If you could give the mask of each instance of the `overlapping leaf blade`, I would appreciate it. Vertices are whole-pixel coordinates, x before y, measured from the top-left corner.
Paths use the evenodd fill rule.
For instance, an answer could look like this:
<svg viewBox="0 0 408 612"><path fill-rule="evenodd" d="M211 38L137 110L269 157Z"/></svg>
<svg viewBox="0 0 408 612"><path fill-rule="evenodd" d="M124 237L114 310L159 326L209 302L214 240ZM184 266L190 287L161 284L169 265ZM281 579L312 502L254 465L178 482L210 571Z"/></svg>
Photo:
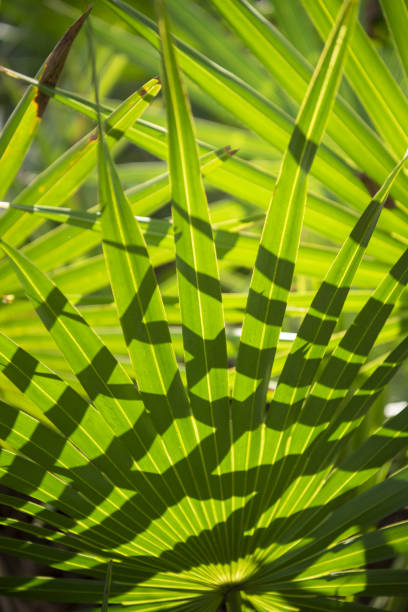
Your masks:
<svg viewBox="0 0 408 612"><path fill-rule="evenodd" d="M394 180L405 164L405 156L391 174L359 220L341 249L316 294L293 343L279 379L269 410L266 422L268 428L266 448L271 450L273 464L280 463L280 468L270 483L270 491L265 487L268 500L283 494L283 504L288 503L289 493L283 493L288 487L291 495L296 495L296 490L290 491L290 483L295 474L301 472L301 465L305 460L304 453L307 447L307 428L302 425L305 419L302 404L311 389L317 371L324 356L332 334L338 322L349 290L358 267ZM279 514L279 502L277 502L272 517L268 516L267 523ZM292 457L297 456L297 461L289 468ZM303 450L299 451L297 444L305 443ZM327 458L327 449L324 454Z"/></svg>
<svg viewBox="0 0 408 612"><path fill-rule="evenodd" d="M329 110L335 96L347 45L347 40L355 13L355 4L347 3L344 7L321 58L300 111L292 138L283 160L280 173L266 218L250 287L238 354L233 395L233 428L240 433L241 422L250 431L256 427L255 434L242 436L236 454L239 459L239 469L247 473L250 466L257 466L263 451L264 435L260 427L263 417L267 388L293 275L305 207L308 174L328 117ZM240 530L244 531L254 518L248 511ZM260 471L255 469L255 487L260 477ZM256 511L262 513L268 508L262 504Z"/></svg>
<svg viewBox="0 0 408 612"><path fill-rule="evenodd" d="M372 347L379 332L390 313L396 298L403 290L407 282L407 253L406 251L389 272L372 297L368 301L331 355L297 416L295 425L286 445L286 456L291 458L292 469L287 464L282 482L273 492L274 499L279 499L278 511L273 513L275 524L279 524L279 541L296 539L296 535L318 524L322 514L319 510L324 507L327 514L330 487L325 493L325 481L332 467L338 444L346 434L354 419L359 417L360 403L358 399L348 408L339 412L339 408L359 370ZM404 356L407 342L403 342L395 351L392 357L393 365L380 374L376 372L367 384L367 391L375 380L381 390L383 379L395 372ZM282 555L282 547L271 544L272 555ZM303 518L293 522L297 512L303 512ZM262 522L269 521L271 517L264 516ZM369 477L363 471L363 481ZM324 534L324 528L320 525L320 533ZM272 428L274 420L271 415L270 420ZM291 517L287 512L291 507ZM312 509L308 515L306 508ZM356 472L360 466L357 461Z"/></svg>
<svg viewBox="0 0 408 612"><path fill-rule="evenodd" d="M33 430L22 441L24 453L29 456L36 452L35 440L39 440L40 446L48 449L54 456L54 463L43 464L46 469L52 469L53 465L57 466L66 443L68 451L71 444L84 455L64 467L64 475L69 475L71 466L78 465L79 473L76 479L79 490L87 490L89 485L99 492L100 498L95 507L105 498L111 506L111 514L126 501L132 509L141 509L139 504L129 492L138 488L143 491L141 484L129 472L130 456L125 443L115 436L114 432L102 415L54 373L3 335L0 339L1 350L1 367L3 374L32 400L33 404L42 409L33 413L34 420L30 420L22 413L20 417L25 426L19 425L18 432L24 432L26 428ZM13 435L13 430L9 428L13 418L6 415L14 409L9 406L8 411L2 410L2 436L9 444ZM81 476L90 460L89 469L94 466L92 476ZM133 523L132 511L121 510L127 517L126 521ZM135 530L128 533L135 535L140 528L135 526ZM35 426L36 418L41 421ZM112 501L108 500L112 491ZM41 462L37 457L37 464Z"/></svg>
<svg viewBox="0 0 408 612"><path fill-rule="evenodd" d="M226 70L221 68L181 41L177 41L177 57L184 72L215 100L224 106L242 122L272 145L282 151L286 149L293 127L288 115L270 103L256 91ZM319 179L342 198L348 200L358 199L364 196L364 190L358 180L345 165L339 162L338 158L325 148L320 148L313 171ZM151 44L159 49L159 43L156 25L146 17L121 0L103 0Z"/></svg>
<svg viewBox="0 0 408 612"><path fill-rule="evenodd" d="M388 2L381 0L381 7L395 43L395 47L396 51L399 56L405 75L408 76L408 53L405 38L405 33L408 26L408 10L406 5L402 2Z"/></svg>
<svg viewBox="0 0 408 612"><path fill-rule="evenodd" d="M92 131L72 147L43 172L15 198L15 203L32 204L50 204L54 206L63 204L81 185L96 165L96 151L98 140L96 131ZM104 125L106 132L107 145L112 148L127 130L143 112L160 89L160 85L157 79L152 79L127 99L106 118ZM10 244L21 244L25 239L38 225L40 221L24 216L21 220L21 214L11 210L0 220L0 228L3 236Z"/></svg>
<svg viewBox="0 0 408 612"><path fill-rule="evenodd" d="M202 478L197 478L198 465L193 463L190 456L198 442L196 436L189 403L181 379L154 271L151 265L142 233L123 192L108 152L101 140L99 155L100 194L102 209L101 220L103 243L118 314L128 351L133 365L135 378L144 403L150 414L156 429L160 432L165 451L174 468L182 496L189 498L188 490L195 491L197 496L201 498L200 485ZM194 534L210 527L205 509L192 501L179 499L178 510Z"/></svg>
<svg viewBox="0 0 408 612"><path fill-rule="evenodd" d="M164 502L163 497L170 495L172 502L179 491L180 483L172 482L171 488L169 477L162 480L163 487L159 490L151 483L145 471L159 473L169 468L169 457L163 449L154 429L136 388L113 356L87 324L79 313L44 275L11 247L2 242L2 247L7 253L18 271L20 278L38 313L54 338L84 389L118 438L123 442L129 455L130 465L134 464L141 477L136 489L140 488L142 493L140 497L141 511L147 516L160 516L169 502ZM172 534L173 530L168 525L164 543ZM184 532L184 527L179 522L179 526Z"/></svg>
<svg viewBox="0 0 408 612"><path fill-rule="evenodd" d="M359 23L350 46L350 60L346 68L346 74L353 88L362 102L374 125L392 150L400 157L406 146L406 132L408 127L407 112L408 105L405 96L366 34ZM301 0L321 35L325 37L331 26L340 5L340 0L319 1Z"/></svg>
<svg viewBox="0 0 408 612"><path fill-rule="evenodd" d="M229 512L221 482L211 486L208 475L215 469L219 475L219 465L229 443L229 424L228 383L225 329L217 261L206 197L200 174L198 152L194 137L190 110L184 93L163 5L159 3L161 15L159 19L168 123L169 164L172 198L172 213L175 230L176 263L187 380L191 407L194 416L197 443L202 444L206 437L215 455L211 459L209 451L202 454L203 482L213 499L219 499L221 503L212 503L212 526L226 521ZM221 531L219 544L227 556L230 543L230 534Z"/></svg>
<svg viewBox="0 0 408 612"><path fill-rule="evenodd" d="M96 235L85 235L81 230L77 230L72 228L58 228L32 241L23 248L23 252L33 261L49 269L61 265L100 244L100 237ZM98 215L93 207L86 212L73 210L69 213L64 209L53 205L46 207L38 203L49 197L47 188L41 196L37 187L33 192L31 198L36 204L30 206L16 202L10 203L3 203L2 207L9 207L13 210L34 213L38 213L38 218L42 217L56 221L69 222L82 228L93 229L100 229ZM168 172L156 178L129 191L129 200L133 208L142 214L162 206L168 201L170 193L168 178ZM201 159L203 172L210 173L230 157L231 153L228 148L224 148L204 155ZM27 221L24 226L18 223L13 226L13 236L19 241L23 239L22 229L30 231L35 225ZM10 283L10 267L3 261L0 265L0 277L3 283ZM152 243L156 245L158 240L153 238L155 226L162 227L159 222L153 220L145 223L145 227L149 227L153 230ZM57 174L59 182L65 183L66 175L62 167ZM162 229L162 235L167 235L169 229ZM48 256L51 249L53 253L52 261ZM7 233L7 240L11 237L11 233ZM52 179L48 185L53 185ZM82 163L81 157L78 161Z"/></svg>
<svg viewBox="0 0 408 612"><path fill-rule="evenodd" d="M406 554L408 547L408 536L406 521L398 524L389 526L367 534L357 536L331 548L322 555L320 553L296 566L291 566L279 572L275 570L272 579L277 582L290 579L300 580L310 577L312 578L326 575L332 571L333 566L337 567L335 572L363 567L368 563L375 563L393 558L396 552Z"/></svg>
<svg viewBox="0 0 408 612"><path fill-rule="evenodd" d="M276 182L272 176L240 159L236 158L226 166L217 168L206 178L209 183L234 195L257 205L263 208L267 208L270 198L269 194ZM352 227L354 223L353 217L349 209L344 208L334 201L316 197L312 194L309 194L305 217L305 225L325 235L331 240L341 243L345 235L343 227ZM376 236L369 247L370 254L376 257L387 257L388 250L402 249L398 244L398 238L395 234L395 226L396 216L401 223L407 224L406 215L397 209L384 211L378 225L388 234L393 232L393 236L378 233L378 240L382 242L381 249ZM135 127L128 130L125 135L131 141L163 159L167 157L166 145L164 141L165 134L162 128L139 121ZM75 108L79 105L79 110L96 119L96 112L92 104L84 99L79 104L73 100L72 94L55 95L58 100ZM367 202L365 195L361 194L360 198L354 199L350 203L362 211ZM328 224L324 222L328 214L339 224ZM132 194L132 200L138 196L139 187ZM201 142L200 147L201 151L210 149ZM43 88L51 95L55 91L50 88ZM150 209L146 210L142 208L140 214L150 213ZM393 256L389 253L387 261L393 261ZM101 111L105 117L107 110L104 106Z"/></svg>
<svg viewBox="0 0 408 612"><path fill-rule="evenodd" d="M336 93L350 30L353 21L355 4L348 4L338 21L319 63L300 111L288 149L283 159L280 173L267 214L248 297L247 312L243 327L240 351L238 356L234 398L238 401L258 404L258 411L263 405L273 359L273 355L283 318L285 306L293 275L302 224L306 198L307 178ZM253 372L245 370L255 367Z"/></svg>
<svg viewBox="0 0 408 612"><path fill-rule="evenodd" d="M307 84L312 73L312 68L299 53L282 35L245 0L211 0L222 14L248 46L272 74L296 100L300 104L306 91ZM378 182L383 182L386 177L386 171L391 172L395 161L371 129L342 99L337 99L334 105L327 128L328 133L343 149L346 154L365 172L370 176L375 177ZM396 197L404 200L408 182L407 178L402 174L394 186ZM398 3L384 3L396 6L403 6Z"/></svg>

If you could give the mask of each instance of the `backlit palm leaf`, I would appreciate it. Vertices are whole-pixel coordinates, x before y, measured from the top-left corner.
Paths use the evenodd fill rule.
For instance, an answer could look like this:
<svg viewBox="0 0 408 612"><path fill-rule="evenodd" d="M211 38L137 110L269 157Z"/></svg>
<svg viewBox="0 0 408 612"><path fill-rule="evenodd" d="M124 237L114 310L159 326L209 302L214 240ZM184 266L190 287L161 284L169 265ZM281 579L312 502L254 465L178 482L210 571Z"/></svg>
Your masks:
<svg viewBox="0 0 408 612"><path fill-rule="evenodd" d="M158 27L120 0L105 1L161 51L168 131L138 119L160 87L155 79L109 114L109 109L60 91L47 92L99 122L90 142L77 144L8 204L0 245L7 257L0 267L1 286L14 302L0 309L0 369L3 376L0 406L0 482L10 490L0 493L0 502L19 514L1 519L21 537L0 536L0 551L70 573L75 577L0 577L0 594L24 598L90 604L106 610L200 612L373 610L358 598L407 594L408 574L405 568L375 569L368 564L387 562L408 552L407 522L375 527L405 505L408 493L408 467L397 459L408 447L408 409L378 424L356 449L353 437L388 382L398 373L408 354L408 340L403 335L405 290L408 280L404 206L383 210L389 193L402 200L406 189L405 158L392 169L399 144L383 141L355 116L353 140L366 139L349 157L357 163L371 142L375 143L373 175L385 182L371 202L350 168L320 143L335 104L329 136L348 152L347 132L340 134L342 120L353 116L336 94L349 45L357 54L353 32L358 2L344 0L310 82L311 67L243 0L212 1L300 106L294 126L289 118L243 82L172 37L163 1L158 1ZM285 152L278 178L225 150L198 143L179 65L208 93ZM169 171L125 193L109 149L121 135L169 163ZM97 163L100 209L78 210L60 207ZM316 154L315 172L343 201L339 202L308 193L308 180ZM299 242L303 222L316 231L324 221L323 235L343 247ZM208 204L201 173L208 182L241 200ZM26 243L26 239L43 218L66 224ZM302 276L325 279L318 290L290 291ZM248 296L235 285L241 269L254 268ZM300 70L296 77L269 62L269 54ZM148 217L170 200L173 219ZM297 332L286 333L285 310L289 323L304 315ZM11 267L40 319L35 323ZM175 262L176 280L158 267ZM392 465L387 478L377 478L384 464ZM176 18L183 17L178 5L168 2ZM239 63L226 53L227 62L239 69ZM349 313L358 314L347 329ZM370 156L361 167L370 171ZM388 15L395 31L395 14ZM389 129L378 130L386 140Z"/></svg>

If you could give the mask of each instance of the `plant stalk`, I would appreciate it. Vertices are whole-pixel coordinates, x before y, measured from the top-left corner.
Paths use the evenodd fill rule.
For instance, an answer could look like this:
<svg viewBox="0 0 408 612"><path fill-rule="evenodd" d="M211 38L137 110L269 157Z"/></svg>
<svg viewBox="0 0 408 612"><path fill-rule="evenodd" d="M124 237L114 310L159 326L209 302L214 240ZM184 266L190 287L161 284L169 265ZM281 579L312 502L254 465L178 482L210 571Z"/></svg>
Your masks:
<svg viewBox="0 0 408 612"><path fill-rule="evenodd" d="M241 604L241 592L235 589L228 592L226 598L226 604L227 612L241 612L242 609Z"/></svg>

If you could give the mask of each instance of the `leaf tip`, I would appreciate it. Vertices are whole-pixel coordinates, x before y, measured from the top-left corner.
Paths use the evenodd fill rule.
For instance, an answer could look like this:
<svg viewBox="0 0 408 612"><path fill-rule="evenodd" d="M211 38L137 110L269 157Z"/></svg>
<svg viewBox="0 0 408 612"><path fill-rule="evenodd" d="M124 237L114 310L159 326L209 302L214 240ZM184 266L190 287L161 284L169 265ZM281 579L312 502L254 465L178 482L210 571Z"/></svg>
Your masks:
<svg viewBox="0 0 408 612"><path fill-rule="evenodd" d="M40 79L40 83L53 87L56 85L71 47L83 24L89 15L93 7L92 3L87 9L69 28L62 37L46 60L44 69ZM40 119L44 113L49 100L49 96L39 90L34 100L37 105L37 115Z"/></svg>

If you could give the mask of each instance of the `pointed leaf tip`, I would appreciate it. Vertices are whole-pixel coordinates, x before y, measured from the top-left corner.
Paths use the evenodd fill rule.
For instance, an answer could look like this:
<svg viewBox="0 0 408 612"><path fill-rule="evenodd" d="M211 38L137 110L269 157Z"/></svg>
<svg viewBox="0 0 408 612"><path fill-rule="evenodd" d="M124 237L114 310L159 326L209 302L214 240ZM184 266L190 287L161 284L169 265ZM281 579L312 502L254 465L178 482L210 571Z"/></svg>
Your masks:
<svg viewBox="0 0 408 612"><path fill-rule="evenodd" d="M56 85L71 47L83 24L92 10L92 3L88 8L70 27L65 33L46 60L44 70L40 80L41 83L53 87ZM44 113L49 100L49 96L43 92L39 91L36 96L35 101L37 105L37 115L40 119Z"/></svg>

